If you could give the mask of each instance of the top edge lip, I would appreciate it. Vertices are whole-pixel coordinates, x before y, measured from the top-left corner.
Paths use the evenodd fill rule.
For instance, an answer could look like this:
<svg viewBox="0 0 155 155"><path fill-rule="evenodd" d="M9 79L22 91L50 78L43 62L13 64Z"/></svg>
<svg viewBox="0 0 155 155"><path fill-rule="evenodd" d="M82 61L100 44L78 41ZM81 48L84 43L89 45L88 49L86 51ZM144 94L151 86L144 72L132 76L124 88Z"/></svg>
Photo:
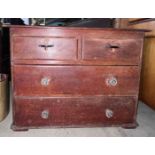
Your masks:
<svg viewBox="0 0 155 155"><path fill-rule="evenodd" d="M126 31L141 32L149 32L152 30L146 29L133 29L129 28L131 29L127 28L105 28L89 27L74 27L56 26L58 27L54 26L33 26L27 25L29 26L25 25L2 25L3 28L30 28L45 29L55 28L58 29L66 29L67 27L68 31L70 28L70 30L74 29L78 30L76 29L83 30L89 29L96 30L102 30L117 31Z"/></svg>

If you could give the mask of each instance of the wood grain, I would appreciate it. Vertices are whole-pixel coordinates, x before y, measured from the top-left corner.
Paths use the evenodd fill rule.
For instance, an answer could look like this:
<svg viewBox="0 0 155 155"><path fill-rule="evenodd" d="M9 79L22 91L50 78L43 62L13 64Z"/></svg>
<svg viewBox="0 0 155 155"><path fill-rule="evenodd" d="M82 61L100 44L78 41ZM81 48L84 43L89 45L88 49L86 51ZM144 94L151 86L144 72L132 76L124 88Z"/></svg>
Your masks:
<svg viewBox="0 0 155 155"><path fill-rule="evenodd" d="M155 24L155 20L151 21L145 22L142 23L142 22L138 24L133 24L128 26L128 28L141 29L147 29L151 31L146 33L145 32L145 36L148 36L146 37L151 36L155 36L155 28L154 30Z"/></svg>
<svg viewBox="0 0 155 155"><path fill-rule="evenodd" d="M95 66L33 66L29 65L25 66L16 65L13 69L14 74L13 79L15 84L14 89L14 95L19 96L55 96L60 95L58 96L79 95L138 95L139 84L138 83L139 71L138 67L122 67L118 66L114 67L106 66L108 67L100 66L101 67ZM118 80L116 86L111 86L107 84L107 80L109 80L114 77ZM46 86L42 85L40 81L44 78L49 78L49 84Z"/></svg>
<svg viewBox="0 0 155 155"><path fill-rule="evenodd" d="M13 59L21 59L19 60L26 59L37 60L39 59L44 60L42 59L51 60L68 60L77 59L78 51L77 46L78 48L78 40L75 38L63 38L41 37L14 37L13 40L13 48L14 52L13 55Z"/></svg>
<svg viewBox="0 0 155 155"><path fill-rule="evenodd" d="M128 28L147 29L151 30L150 32L146 32L145 35L145 40L143 56L142 72L141 76L140 93L140 100L141 100L154 109L155 109L155 96L154 98L155 91L154 86L155 88L155 69L154 65L155 49L155 20L152 18L151 18L147 20L141 20L141 22L137 23L130 24L130 19L123 19L121 20L125 20L126 23L128 20L128 24L124 25L123 28ZM120 26L121 27L122 27L121 23Z"/></svg>
<svg viewBox="0 0 155 155"><path fill-rule="evenodd" d="M65 98L34 98L15 98L15 100L16 108L15 106L16 113L14 117L14 124L19 127L23 127L23 126L27 127L52 126L87 126L85 125L94 126L102 126L106 124L120 125L124 123L133 123L135 120L135 115L136 113L135 108L137 103L136 102L136 98L134 97L123 97L119 96L121 97L88 97L76 98L78 97L72 98L73 97ZM49 115L47 119L42 118L41 115L44 110L49 111ZM111 118L107 118L106 115L106 110L108 109L113 111L113 115Z"/></svg>
<svg viewBox="0 0 155 155"><path fill-rule="evenodd" d="M93 38L85 38L83 42L83 53L82 58L85 60L94 60L98 61L98 60L108 63L106 64L110 64L112 62L116 64L120 64L120 63L137 65L139 62L141 50L139 47L141 47L142 43L142 40L134 39L112 39Z"/></svg>
<svg viewBox="0 0 155 155"><path fill-rule="evenodd" d="M154 63L155 53L155 38L147 38L145 39L144 50L144 55L143 64L142 73L141 78L142 76L141 83L141 90L140 97L142 100L143 101L153 108L155 109L155 95L154 97L155 91L155 73L155 67Z"/></svg>
<svg viewBox="0 0 155 155"><path fill-rule="evenodd" d="M85 28L45 27L24 27L14 26L10 28L11 40L11 67L13 80L12 87L14 91L13 96L14 101L13 106L13 130L24 130L34 128L49 126L67 127L96 126L111 126L136 127L136 119L137 103L139 88L141 62L144 31L140 30L110 29ZM37 44L48 45L53 43L56 45L51 48L39 48Z"/></svg>

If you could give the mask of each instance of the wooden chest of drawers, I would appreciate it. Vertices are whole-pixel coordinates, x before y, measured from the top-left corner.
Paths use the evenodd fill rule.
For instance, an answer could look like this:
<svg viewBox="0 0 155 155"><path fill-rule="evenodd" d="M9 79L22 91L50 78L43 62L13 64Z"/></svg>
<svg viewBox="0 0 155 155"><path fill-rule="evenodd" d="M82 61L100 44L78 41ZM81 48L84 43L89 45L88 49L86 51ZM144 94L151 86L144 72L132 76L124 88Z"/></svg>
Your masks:
<svg viewBox="0 0 155 155"><path fill-rule="evenodd" d="M51 127L64 127L109 126L136 127L136 117L139 88L140 74L144 33L143 31L111 29L74 28L44 27L19 27L15 26L10 28L11 46L11 63L13 90L13 122L12 129L17 130L26 130L30 128Z"/></svg>

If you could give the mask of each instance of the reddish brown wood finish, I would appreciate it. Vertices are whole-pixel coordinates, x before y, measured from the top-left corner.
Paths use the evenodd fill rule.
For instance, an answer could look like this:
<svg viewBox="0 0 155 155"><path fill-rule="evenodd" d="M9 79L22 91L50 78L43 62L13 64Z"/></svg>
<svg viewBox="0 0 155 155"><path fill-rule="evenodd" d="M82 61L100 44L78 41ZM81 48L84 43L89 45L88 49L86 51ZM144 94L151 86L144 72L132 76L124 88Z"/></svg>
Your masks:
<svg viewBox="0 0 155 155"><path fill-rule="evenodd" d="M144 31L109 29L76 28L42 27L21 27L15 26L10 29L11 41L11 58L13 86L14 91L13 96L14 101L13 108L13 130L25 130L31 128L46 127L52 126L65 127L98 126L111 126L136 127L136 117L138 93L140 74L142 50ZM54 45L46 48L45 45Z"/></svg>
<svg viewBox="0 0 155 155"><path fill-rule="evenodd" d="M51 126L49 125L56 126L86 126L84 125L92 126L111 125L109 124L118 125L130 123L135 122L136 104L137 97L124 97L120 96L118 97L94 97L68 98L25 98L15 98L15 105L16 103L15 112L16 110L15 120L14 124L20 127L32 127ZM113 115L110 119L106 115L106 110L113 110ZM48 111L48 118L42 118L42 111Z"/></svg>
<svg viewBox="0 0 155 155"><path fill-rule="evenodd" d="M138 88L139 90L138 80L139 72L138 67L118 66L37 66L29 65L25 66L21 65L15 65L13 69L14 79L15 84L14 89L14 95L19 96L42 96L46 97L52 96L79 95L134 95L138 95ZM113 77L117 78L117 85L113 86L108 85L107 80ZM41 85L41 80L48 77L49 81L48 85Z"/></svg>
<svg viewBox="0 0 155 155"><path fill-rule="evenodd" d="M83 49L82 54L83 52L82 58L85 60L94 60L98 61L98 60L106 62L108 64L112 62L116 64L120 64L120 62L126 64L131 64L135 65L139 64L139 62L141 50L139 47L141 47L142 43L142 40L128 39L111 39L93 38L85 38L83 44Z"/></svg>
<svg viewBox="0 0 155 155"><path fill-rule="evenodd" d="M13 57L15 59L27 59L36 60L40 59L55 60L68 60L73 59L73 60L77 59L78 53L78 40L75 38L63 38L41 37L14 37L13 40L13 52L14 50Z"/></svg>

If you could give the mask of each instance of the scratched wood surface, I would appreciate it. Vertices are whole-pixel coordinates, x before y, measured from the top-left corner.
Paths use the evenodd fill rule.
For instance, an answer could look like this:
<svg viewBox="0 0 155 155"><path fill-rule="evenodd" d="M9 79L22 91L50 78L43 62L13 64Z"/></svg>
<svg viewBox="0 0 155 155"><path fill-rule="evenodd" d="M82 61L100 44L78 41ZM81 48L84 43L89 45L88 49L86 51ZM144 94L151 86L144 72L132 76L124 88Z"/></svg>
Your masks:
<svg viewBox="0 0 155 155"><path fill-rule="evenodd" d="M10 31L11 37L11 64L13 84L13 122L12 129L17 130L26 130L30 128L34 128L54 126L64 127L67 126L82 127L91 126L111 126L136 127L136 120L137 102L139 90L140 73L144 32L144 31L112 29L73 28L59 28L54 27L50 28L44 27L19 27L13 26Z"/></svg>

